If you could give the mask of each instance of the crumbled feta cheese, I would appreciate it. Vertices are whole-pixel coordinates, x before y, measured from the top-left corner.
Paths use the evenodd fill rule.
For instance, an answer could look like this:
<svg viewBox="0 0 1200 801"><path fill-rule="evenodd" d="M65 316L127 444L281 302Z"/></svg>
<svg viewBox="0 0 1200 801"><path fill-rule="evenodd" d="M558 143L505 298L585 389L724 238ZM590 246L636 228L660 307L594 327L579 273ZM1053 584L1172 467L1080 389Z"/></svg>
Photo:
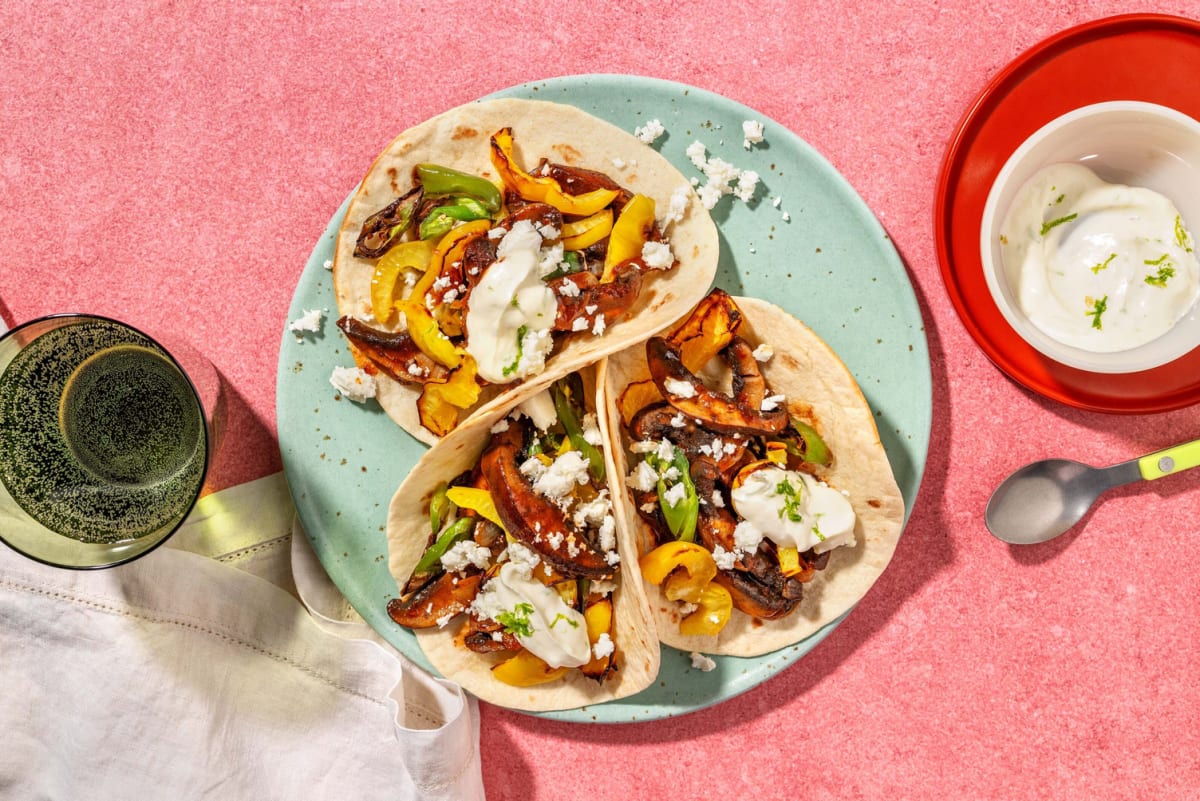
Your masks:
<svg viewBox="0 0 1200 801"><path fill-rule="evenodd" d="M565 277L557 284L556 292L562 297L567 298L579 297L580 293L580 289L578 285L569 278Z"/></svg>
<svg viewBox="0 0 1200 801"><path fill-rule="evenodd" d="M703 672L710 672L716 668L716 664L714 660L707 656L698 652L691 652L689 655L692 667Z"/></svg>
<svg viewBox="0 0 1200 801"><path fill-rule="evenodd" d="M670 507L674 507L684 500L686 493L686 486L681 482L675 484L662 494L663 501Z"/></svg>
<svg viewBox="0 0 1200 801"><path fill-rule="evenodd" d="M476 543L472 540L467 539L454 544L441 558L441 564L446 571L452 573L462 573L469 565L481 569L485 568L491 563L491 550Z"/></svg>
<svg viewBox="0 0 1200 801"><path fill-rule="evenodd" d="M440 292L449 288L451 283L451 278L447 275L441 275L433 283L430 290L434 293Z"/></svg>
<svg viewBox="0 0 1200 801"><path fill-rule="evenodd" d="M406 369L407 373L415 377L425 377L428 373L428 368L414 362L415 363L410 363Z"/></svg>
<svg viewBox="0 0 1200 801"><path fill-rule="evenodd" d="M760 176L753 170L741 170L732 164L718 157L707 158L705 145L696 140L687 149L686 154L692 162L706 177L706 182L697 190L704 207L711 210L723 195L733 194L746 203L752 201ZM699 185L699 179L694 179L693 185Z"/></svg>
<svg viewBox="0 0 1200 801"><path fill-rule="evenodd" d="M352 401L361 403L376 396L376 386L374 377L359 368L345 367L335 367L330 378L330 382L340 394Z"/></svg>
<svg viewBox="0 0 1200 801"><path fill-rule="evenodd" d="M554 240L559 238L560 234L560 230L552 225L546 224L536 225L536 229L544 240Z"/></svg>
<svg viewBox="0 0 1200 801"><path fill-rule="evenodd" d="M494 434L502 433L508 430L510 424L508 418L502 418L491 427L490 432Z"/></svg>
<svg viewBox="0 0 1200 801"><path fill-rule="evenodd" d="M623 159L619 158L614 158L610 161L616 169L621 170L625 169L626 163Z"/></svg>
<svg viewBox="0 0 1200 801"><path fill-rule="evenodd" d="M598 531L598 541L602 550L608 552L616 550L617 545L615 533L615 518L610 512L602 518Z"/></svg>
<svg viewBox="0 0 1200 801"><path fill-rule="evenodd" d="M332 259L328 259L323 262L324 269L329 270L333 270L333 263Z"/></svg>
<svg viewBox="0 0 1200 801"><path fill-rule="evenodd" d="M528 331L521 341L521 354L516 371L517 375L526 375L539 374L544 370L545 362L553 349L554 342L549 328Z"/></svg>
<svg viewBox="0 0 1200 801"><path fill-rule="evenodd" d="M639 140L648 145L654 142L665 133L665 128L658 118L651 120L644 125L636 128L634 134Z"/></svg>
<svg viewBox="0 0 1200 801"><path fill-rule="evenodd" d="M439 628L443 628L454 618L457 613L453 612L449 612L435 619L435 622Z"/></svg>
<svg viewBox="0 0 1200 801"><path fill-rule="evenodd" d="M734 194L741 200L746 203L751 202L756 191L760 177L757 172L750 170L744 170L739 173L737 186L734 190Z"/></svg>
<svg viewBox="0 0 1200 801"><path fill-rule="evenodd" d="M593 579L589 585L589 593L595 595L608 595L613 593L617 590L617 585L615 581L604 579Z"/></svg>
<svg viewBox="0 0 1200 801"><path fill-rule="evenodd" d="M606 551L604 555L605 561L609 566L614 567L620 563L620 557L618 552L615 549L613 550Z"/></svg>
<svg viewBox="0 0 1200 801"><path fill-rule="evenodd" d="M789 213L785 211L785 212L782 213L781 218L784 222L790 222L791 218Z"/></svg>
<svg viewBox="0 0 1200 801"><path fill-rule="evenodd" d="M541 560L539 555L534 551L518 542L510 542L507 546L505 553L508 561L512 562L515 566L530 574Z"/></svg>
<svg viewBox="0 0 1200 801"><path fill-rule="evenodd" d="M673 192L669 200L668 207L662 218L658 221L660 229L665 231L670 225L683 219L690 204L692 195L690 185L680 185Z"/></svg>
<svg viewBox="0 0 1200 801"><path fill-rule="evenodd" d="M321 329L321 325L323 317L323 310L319 309L313 309L311 310L305 310L302 316L294 320L289 323L289 330L296 332L319 332Z"/></svg>
<svg viewBox="0 0 1200 801"><path fill-rule="evenodd" d="M712 505L718 508L725 508L726 504L723 496L720 491L721 490L714 489L711 498Z"/></svg>
<svg viewBox="0 0 1200 801"><path fill-rule="evenodd" d="M589 328L589 323L586 317L578 317L573 321L571 330L574 332L584 331Z"/></svg>
<svg viewBox="0 0 1200 801"><path fill-rule="evenodd" d="M682 398L690 398L695 396L696 392L695 386L686 381L675 379L667 379L664 383L664 388L670 394Z"/></svg>
<svg viewBox="0 0 1200 801"><path fill-rule="evenodd" d="M750 522L743 520L738 523L734 531L734 539L737 552L744 553L752 553L756 551L764 536L762 532Z"/></svg>
<svg viewBox="0 0 1200 801"><path fill-rule="evenodd" d="M550 466L542 465L540 461L533 457L523 462L520 468L523 475L530 477L526 472L526 466L535 461L539 467L530 471L534 476L532 480L533 489L539 494L562 506L569 505L571 493L575 486L587 484L590 480L589 463L578 451L568 450L557 457Z"/></svg>
<svg viewBox="0 0 1200 801"><path fill-rule="evenodd" d="M595 319L592 329L592 334L598 336L603 334L607 325L605 317L602 315L598 315Z"/></svg>
<svg viewBox="0 0 1200 801"><path fill-rule="evenodd" d="M632 487L641 492L650 492L656 488L658 477L657 473L651 465L645 461L641 461L630 475L628 479Z"/></svg>
<svg viewBox="0 0 1200 801"><path fill-rule="evenodd" d="M505 228L498 226L491 229L486 233L489 240L497 240L501 239L506 235L507 231Z"/></svg>
<svg viewBox="0 0 1200 801"><path fill-rule="evenodd" d="M717 568L723 570L732 570L737 560L737 553L732 551L728 551L719 544L716 544L713 549L712 554L714 562Z"/></svg>
<svg viewBox="0 0 1200 801"><path fill-rule="evenodd" d="M766 396L762 401L760 408L760 410L765 412L774 411L780 404L786 400L785 396L780 394Z"/></svg>
<svg viewBox="0 0 1200 801"><path fill-rule="evenodd" d="M641 254L642 261L649 269L668 270L673 266L675 261L673 252L667 243L661 242L648 241L643 246Z"/></svg>
<svg viewBox="0 0 1200 801"><path fill-rule="evenodd" d="M658 508L658 503L651 501L643 504L639 507L640 511L645 514L650 515L654 514Z"/></svg>
<svg viewBox="0 0 1200 801"><path fill-rule="evenodd" d="M769 343L763 342L754 349L752 354L756 361L761 362L767 362L773 357L774 353L773 347Z"/></svg>
<svg viewBox="0 0 1200 801"><path fill-rule="evenodd" d="M603 444L603 436L598 425L598 418L596 414L591 411L585 414L581 424L584 441L591 445L599 447Z"/></svg>
<svg viewBox="0 0 1200 801"><path fill-rule="evenodd" d="M743 140L743 147L748 150L754 145L764 141L764 129L763 125L760 121L752 120L746 120L742 122Z"/></svg>
<svg viewBox="0 0 1200 801"><path fill-rule="evenodd" d="M612 655L615 650L615 646L607 632L602 632L593 646L592 651L594 659L603 659Z"/></svg>
<svg viewBox="0 0 1200 801"><path fill-rule="evenodd" d="M671 418L671 428L683 428L687 423L687 419L683 416L683 412L678 412L675 416Z"/></svg>
<svg viewBox="0 0 1200 801"><path fill-rule="evenodd" d="M602 529L606 523L607 518L611 518L611 502L608 496L608 491L605 489L600 492L597 497L588 502L578 504L573 515L573 521L576 527L580 529L587 528Z"/></svg>

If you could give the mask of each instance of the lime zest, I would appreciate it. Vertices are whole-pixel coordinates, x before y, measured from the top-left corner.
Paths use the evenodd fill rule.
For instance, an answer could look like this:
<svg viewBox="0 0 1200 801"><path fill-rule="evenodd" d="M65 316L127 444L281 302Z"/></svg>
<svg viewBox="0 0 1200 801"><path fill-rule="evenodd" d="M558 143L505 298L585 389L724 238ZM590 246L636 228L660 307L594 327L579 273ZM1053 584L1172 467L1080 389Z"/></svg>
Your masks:
<svg viewBox="0 0 1200 801"><path fill-rule="evenodd" d="M1086 315L1092 317L1091 327L1098 330L1102 330L1102 325L1101 318L1107 309L1107 302L1108 298L1106 294L1103 298L1097 299L1087 298L1088 309Z"/></svg>
<svg viewBox="0 0 1200 801"><path fill-rule="evenodd" d="M1040 233L1041 236L1045 236L1050 230L1062 224L1072 221L1078 217L1078 213L1073 213L1048 222L1043 223Z"/></svg>

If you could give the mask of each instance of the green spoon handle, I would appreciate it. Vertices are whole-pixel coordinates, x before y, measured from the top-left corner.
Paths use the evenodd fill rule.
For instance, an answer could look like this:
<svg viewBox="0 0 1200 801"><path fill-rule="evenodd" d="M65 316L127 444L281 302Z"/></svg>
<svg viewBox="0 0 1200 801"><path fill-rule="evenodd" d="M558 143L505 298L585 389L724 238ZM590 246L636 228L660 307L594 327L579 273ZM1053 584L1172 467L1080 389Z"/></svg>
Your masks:
<svg viewBox="0 0 1200 801"><path fill-rule="evenodd" d="M1195 467L1200 466L1200 439L1167 448L1140 458L1137 462L1142 477L1147 480L1156 479Z"/></svg>

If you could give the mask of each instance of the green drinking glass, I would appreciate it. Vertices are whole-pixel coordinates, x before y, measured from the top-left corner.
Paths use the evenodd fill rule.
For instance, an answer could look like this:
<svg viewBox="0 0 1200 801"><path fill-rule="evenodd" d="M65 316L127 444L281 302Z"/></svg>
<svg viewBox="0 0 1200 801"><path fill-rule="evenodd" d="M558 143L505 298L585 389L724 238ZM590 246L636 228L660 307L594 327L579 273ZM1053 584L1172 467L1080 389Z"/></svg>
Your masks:
<svg viewBox="0 0 1200 801"><path fill-rule="evenodd" d="M149 335L116 320L92 315L62 314L29 321L0 336L0 540L26 556L51 565L80 569L112 567L139 557L167 540L187 517L202 492L210 458L210 431L200 393L176 358Z"/></svg>

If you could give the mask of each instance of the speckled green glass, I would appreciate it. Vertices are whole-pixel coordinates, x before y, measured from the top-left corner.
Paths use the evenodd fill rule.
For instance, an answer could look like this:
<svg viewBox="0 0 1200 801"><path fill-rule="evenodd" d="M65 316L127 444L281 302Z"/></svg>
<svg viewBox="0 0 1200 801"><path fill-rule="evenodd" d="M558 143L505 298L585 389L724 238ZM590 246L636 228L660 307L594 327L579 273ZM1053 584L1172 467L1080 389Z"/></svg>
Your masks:
<svg viewBox="0 0 1200 801"><path fill-rule="evenodd" d="M39 560L71 567L97 567L128 560L156 545L187 516L202 486L207 460L207 439L203 409L189 380L165 351L142 333L109 319L62 315L38 321L12 332L0 345L0 537L21 552Z"/></svg>

